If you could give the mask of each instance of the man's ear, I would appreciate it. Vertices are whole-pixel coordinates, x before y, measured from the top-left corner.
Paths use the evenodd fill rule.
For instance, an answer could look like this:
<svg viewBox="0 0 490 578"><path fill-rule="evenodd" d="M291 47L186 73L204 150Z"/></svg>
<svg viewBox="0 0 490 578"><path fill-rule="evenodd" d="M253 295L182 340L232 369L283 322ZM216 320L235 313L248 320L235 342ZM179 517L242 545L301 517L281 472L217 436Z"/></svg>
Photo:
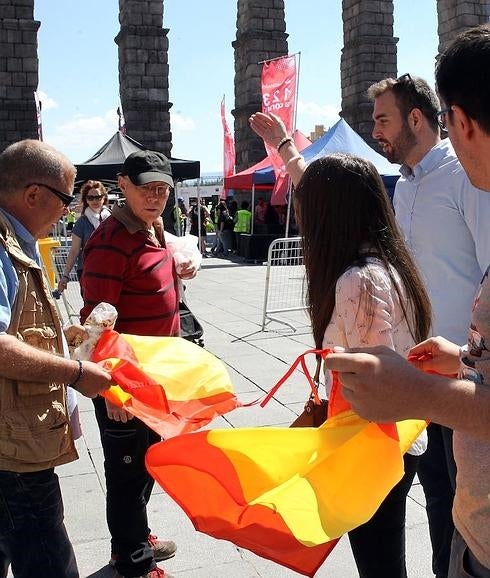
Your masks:
<svg viewBox="0 0 490 578"><path fill-rule="evenodd" d="M424 120L424 116L422 112L419 108L413 108L410 112L409 117L408 115L408 120L410 128L414 130L419 130L422 126L422 121Z"/></svg>
<svg viewBox="0 0 490 578"><path fill-rule="evenodd" d="M40 189L38 185L32 184L25 188L23 195L23 200L27 207L34 209L39 206L40 194Z"/></svg>
<svg viewBox="0 0 490 578"><path fill-rule="evenodd" d="M125 192L126 184L125 180L123 176L119 175L118 178L118 186L122 192Z"/></svg>
<svg viewBox="0 0 490 578"><path fill-rule="evenodd" d="M468 140L472 140L474 136L475 132L475 121L469 117L465 111L458 105L451 105L451 111L448 116L449 116L448 122L452 124L455 130L457 131L461 138Z"/></svg>

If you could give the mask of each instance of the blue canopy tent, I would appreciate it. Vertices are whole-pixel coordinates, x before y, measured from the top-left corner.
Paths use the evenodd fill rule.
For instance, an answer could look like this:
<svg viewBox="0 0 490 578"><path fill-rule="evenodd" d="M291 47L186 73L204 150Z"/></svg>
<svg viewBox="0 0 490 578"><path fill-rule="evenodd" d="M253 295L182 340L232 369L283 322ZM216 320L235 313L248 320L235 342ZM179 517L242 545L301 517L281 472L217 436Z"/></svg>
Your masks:
<svg viewBox="0 0 490 578"><path fill-rule="evenodd" d="M345 120L341 118L320 138L304 149L301 153L308 164L317 159L333 153L348 153L357 155L372 162L382 177L390 197L392 197L395 184L399 176L399 165L390 163L385 157L378 153L365 142L350 126ZM272 166L256 171L253 176L253 182L257 185L273 184L275 180Z"/></svg>

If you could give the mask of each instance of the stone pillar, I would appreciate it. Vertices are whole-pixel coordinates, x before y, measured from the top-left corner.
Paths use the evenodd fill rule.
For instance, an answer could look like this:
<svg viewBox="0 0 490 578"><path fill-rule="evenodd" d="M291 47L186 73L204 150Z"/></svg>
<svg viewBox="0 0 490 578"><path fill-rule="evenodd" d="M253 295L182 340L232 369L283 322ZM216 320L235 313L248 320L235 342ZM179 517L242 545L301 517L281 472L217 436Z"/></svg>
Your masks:
<svg viewBox="0 0 490 578"><path fill-rule="evenodd" d="M398 39L393 36L393 0L342 0L344 44L341 57L341 68L342 116L372 147L379 148L371 136L372 126L372 103L367 99L366 91L371 84L387 77L397 77L397 57L396 44Z"/></svg>
<svg viewBox="0 0 490 578"><path fill-rule="evenodd" d="M0 0L0 151L14 142L28 138L37 139L38 135L37 115L34 94L38 86L37 32L40 25L40 21L35 21L33 16L34 0Z"/></svg>
<svg viewBox="0 0 490 578"><path fill-rule="evenodd" d="M127 134L150 149L162 152L169 157L172 149L169 110L172 105L169 101L168 64L168 29L163 29L163 0L119 0L119 18L121 29L115 39L119 54L119 72L120 98L126 125Z"/></svg>
<svg viewBox="0 0 490 578"><path fill-rule="evenodd" d="M249 128L248 119L251 114L260 110L262 106L261 85L261 77L262 65L257 63L266 60L287 55L288 51L284 5L284 0L237 0L237 30L236 39L232 44L235 50L235 107L233 111L236 154L236 172L243 170L263 159L266 154L262 141Z"/></svg>
<svg viewBox="0 0 490 578"><path fill-rule="evenodd" d="M437 0L438 24L439 44L438 49L441 54L455 37L455 36L464 30L471 27L488 22L490 18L490 3L486 0Z"/></svg>

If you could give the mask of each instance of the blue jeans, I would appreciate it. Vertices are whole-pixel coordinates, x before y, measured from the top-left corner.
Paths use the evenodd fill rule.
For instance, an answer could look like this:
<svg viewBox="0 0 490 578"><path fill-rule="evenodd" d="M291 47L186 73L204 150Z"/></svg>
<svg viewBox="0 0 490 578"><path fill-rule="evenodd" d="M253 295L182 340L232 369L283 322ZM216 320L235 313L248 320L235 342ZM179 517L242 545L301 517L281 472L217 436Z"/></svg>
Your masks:
<svg viewBox="0 0 490 578"><path fill-rule="evenodd" d="M229 230L223 230L220 234L220 238L223 248L225 255L229 252L228 251L232 250L232 246L233 238L232 240L233 231Z"/></svg>
<svg viewBox="0 0 490 578"><path fill-rule="evenodd" d="M0 470L0 577L6 576L10 563L15 578L78 578L79 574L73 550L65 528L63 506L58 477L52 469L37 472L19 473Z"/></svg>
<svg viewBox="0 0 490 578"><path fill-rule="evenodd" d="M149 532L147 514L147 506L154 483L145 466L146 449L162 439L139 419L135 418L125 423L115 421L108 418L104 398L98 397L93 400L105 459L104 464L107 491L106 500L106 508L107 522L111 537L112 552L116 555L116 570L125 577L141 576L156 567L153 552L148 543Z"/></svg>
<svg viewBox="0 0 490 578"><path fill-rule="evenodd" d="M451 545L451 553L449 567L448 578L490 578L490 569L485 567L477 560L468 547L459 532L455 529Z"/></svg>

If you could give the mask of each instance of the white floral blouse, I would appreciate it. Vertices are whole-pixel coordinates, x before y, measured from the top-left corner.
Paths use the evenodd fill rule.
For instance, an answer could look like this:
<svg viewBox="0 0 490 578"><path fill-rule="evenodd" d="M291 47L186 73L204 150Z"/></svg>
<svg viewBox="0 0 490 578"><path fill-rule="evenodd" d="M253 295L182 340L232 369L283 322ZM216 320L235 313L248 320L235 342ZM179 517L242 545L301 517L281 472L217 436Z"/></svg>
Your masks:
<svg viewBox="0 0 490 578"><path fill-rule="evenodd" d="M401 355L406 356L414 343L395 288L383 263L375 257L367 257L364 267L354 266L345 271L337 281L335 306L331 320L325 332L322 348L330 348L334 346L351 347L359 347L385 345L393 349ZM427 448L427 435L425 430L408 451L413 455L421 455ZM392 267L392 274L401 289L400 293L407 304L405 292L398 273ZM368 291L372 299L372 305L368 306L363 293L363 289ZM326 371L326 382L327 396L331 386L331 375Z"/></svg>

